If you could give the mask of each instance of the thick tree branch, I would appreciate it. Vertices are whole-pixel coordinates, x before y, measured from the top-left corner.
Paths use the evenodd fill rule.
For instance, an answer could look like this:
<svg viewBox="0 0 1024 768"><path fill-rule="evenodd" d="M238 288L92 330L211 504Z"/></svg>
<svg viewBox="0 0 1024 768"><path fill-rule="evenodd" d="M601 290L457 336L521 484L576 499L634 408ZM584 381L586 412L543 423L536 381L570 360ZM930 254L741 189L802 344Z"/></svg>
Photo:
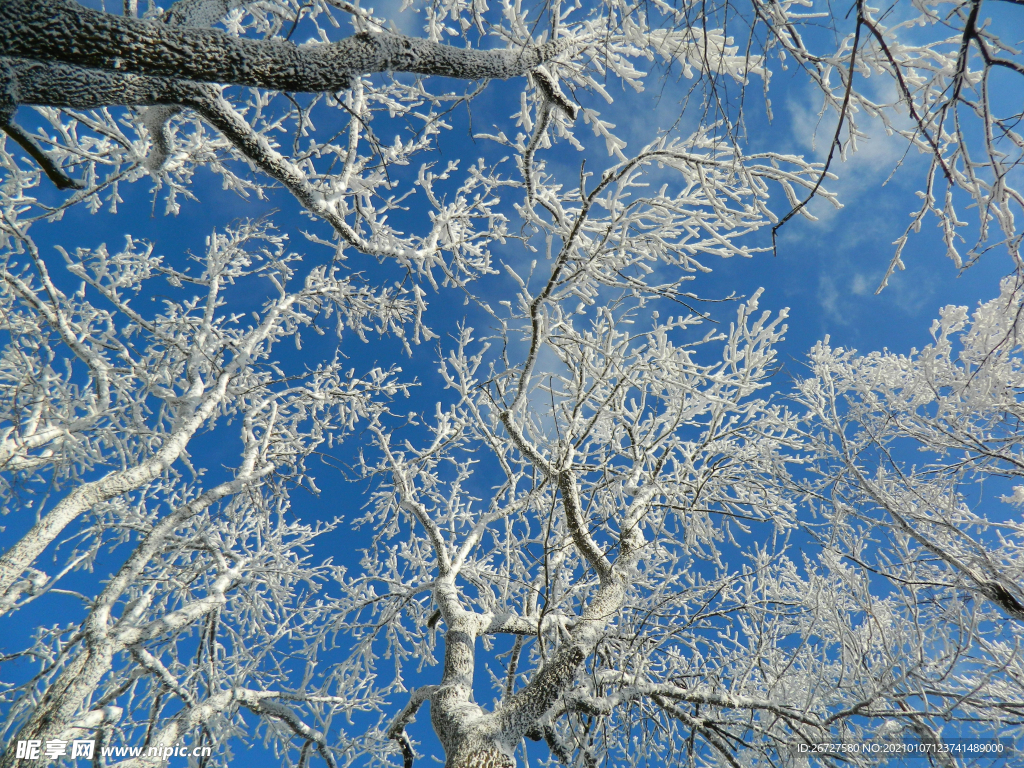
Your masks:
<svg viewBox="0 0 1024 768"><path fill-rule="evenodd" d="M8 56L66 63L93 69L179 78L199 82L258 87L293 92L326 92L347 88L353 75L392 71L470 79L519 77L565 50L571 44L562 40L515 50L474 51L390 33L360 33L336 42L299 46L287 41L237 38L217 29L174 26L93 11L68 0L7 0L0 5L0 47Z"/></svg>
<svg viewBox="0 0 1024 768"><path fill-rule="evenodd" d="M580 667L599 641L607 624L623 604L626 592L624 578L613 573L604 581L579 618L568 641L560 646L553 659L541 669L523 689L509 698L495 714L501 732L508 743L514 744L541 721L561 697L569 690L576 678Z"/></svg>
<svg viewBox="0 0 1024 768"><path fill-rule="evenodd" d="M57 63L46 63L24 59L8 59L9 88L18 104L80 109L89 109L110 106L176 106L190 108L217 130L246 158L260 170L283 185L313 215L327 222L344 241L365 254L381 258L397 258L403 262L420 264L432 258L439 248L435 245L417 249L398 247L363 237L338 212L325 193L312 184L290 160L275 149L260 133L256 132L218 91L216 87L173 78L106 72ZM146 121L154 135L155 151L159 156L162 126L158 121Z"/></svg>
<svg viewBox="0 0 1024 768"><path fill-rule="evenodd" d="M612 565L591 536L583 512L575 475L571 470L565 469L558 474L558 485L561 495L567 524L576 548L598 575L603 583L611 576Z"/></svg>
<svg viewBox="0 0 1024 768"><path fill-rule="evenodd" d="M414 720L418 709L439 689L435 684L418 688L411 693L409 701L403 709L392 722L386 732L388 738L397 741L403 753L404 768L412 768L415 756L412 746L405 732L405 726Z"/></svg>

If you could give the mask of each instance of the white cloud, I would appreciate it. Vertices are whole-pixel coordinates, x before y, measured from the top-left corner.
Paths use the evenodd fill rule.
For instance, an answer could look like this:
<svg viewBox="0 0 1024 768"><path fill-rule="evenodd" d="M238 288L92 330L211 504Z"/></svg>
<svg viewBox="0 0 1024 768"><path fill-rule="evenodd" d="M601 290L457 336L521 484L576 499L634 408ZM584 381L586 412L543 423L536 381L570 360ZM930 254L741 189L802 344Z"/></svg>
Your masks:
<svg viewBox="0 0 1024 768"><path fill-rule="evenodd" d="M850 212L867 201L868 196L887 196L886 186L900 187L920 178L919 166L927 160L914 149L908 153L906 140L888 133L880 120L869 118L862 113L856 116L858 129L867 135L856 139L843 158L837 148L829 169L838 179L825 181L826 188L837 193L844 208L842 215L844 229L848 229ZM820 97L815 86L808 85L787 99L786 105L790 120L791 140L796 147L813 155L818 162L827 160L838 117L831 111L820 117ZM895 99L894 84L880 78L872 80L861 78L856 86L876 103L892 103ZM827 232L837 225L840 211L819 200L810 206L812 213L820 219L815 226ZM894 115L893 124L901 128L909 121L909 117ZM840 136L843 143L848 139L847 125Z"/></svg>
<svg viewBox="0 0 1024 768"><path fill-rule="evenodd" d="M826 316L843 324L847 324L840 307L840 296L834 281L830 275L823 273L819 277L818 303L822 308Z"/></svg>

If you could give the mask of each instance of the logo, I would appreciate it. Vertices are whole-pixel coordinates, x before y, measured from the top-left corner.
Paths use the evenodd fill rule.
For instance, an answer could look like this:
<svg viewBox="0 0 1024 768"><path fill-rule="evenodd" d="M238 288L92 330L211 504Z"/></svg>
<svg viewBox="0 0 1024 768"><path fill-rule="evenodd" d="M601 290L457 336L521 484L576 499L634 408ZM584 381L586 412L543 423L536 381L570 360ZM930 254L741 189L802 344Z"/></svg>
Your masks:
<svg viewBox="0 0 1024 768"><path fill-rule="evenodd" d="M56 739L46 741L45 748L41 740L19 740L16 744L16 758L22 760L38 760L42 755L51 760L68 755L69 742L62 740ZM70 743L70 757L75 758L92 759L95 751L95 742L91 740L75 740Z"/></svg>

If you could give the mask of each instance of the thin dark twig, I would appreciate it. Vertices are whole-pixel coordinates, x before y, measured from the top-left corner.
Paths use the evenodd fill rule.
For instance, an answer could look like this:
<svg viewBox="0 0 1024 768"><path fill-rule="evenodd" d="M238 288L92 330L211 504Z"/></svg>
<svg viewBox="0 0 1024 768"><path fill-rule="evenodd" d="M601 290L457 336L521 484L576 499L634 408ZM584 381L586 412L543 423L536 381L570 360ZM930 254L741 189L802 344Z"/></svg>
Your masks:
<svg viewBox="0 0 1024 768"><path fill-rule="evenodd" d="M304 4L296 11L296 15L291 28L288 34L284 39L289 41L296 30L298 24L302 17L304 11L312 7L310 4Z"/></svg>
<svg viewBox="0 0 1024 768"><path fill-rule="evenodd" d="M21 128L12 122L0 123L0 129L22 147L40 167L53 184L60 190L73 189L80 190L85 188L84 183L71 178L64 173L35 143L28 134L24 132Z"/></svg>
<svg viewBox="0 0 1024 768"><path fill-rule="evenodd" d="M382 168L388 183L388 189L393 188L393 184L390 178L387 161L380 148L380 144L372 130L363 119L363 118L345 104L343 100L339 98L337 104L347 112L362 125L366 132L370 146L380 159Z"/></svg>
<svg viewBox="0 0 1024 768"><path fill-rule="evenodd" d="M815 195L826 177L830 166L833 160L836 147L841 146L840 135L847 114L848 106L852 90L856 59L861 29L863 23L862 0L858 0L857 7L857 20L852 48L846 88L837 126L827 159L820 175L814 186L806 198L788 212L783 219L772 228L772 246L773 256L777 256L776 241L777 231L795 215L802 210Z"/></svg>
<svg viewBox="0 0 1024 768"><path fill-rule="evenodd" d="M415 755L410 742L403 728L402 730L393 737L399 744L402 751L403 757L404 768L413 768Z"/></svg>
<svg viewBox="0 0 1024 768"><path fill-rule="evenodd" d="M881 49L892 66L900 89L907 102L910 114L917 123L919 129L928 142L947 180L952 184L953 180L952 176L942 157L940 149L932 136L927 130L922 118L918 113L914 105L912 95L906 83L901 70L879 30L866 19L863 23L877 40Z"/></svg>

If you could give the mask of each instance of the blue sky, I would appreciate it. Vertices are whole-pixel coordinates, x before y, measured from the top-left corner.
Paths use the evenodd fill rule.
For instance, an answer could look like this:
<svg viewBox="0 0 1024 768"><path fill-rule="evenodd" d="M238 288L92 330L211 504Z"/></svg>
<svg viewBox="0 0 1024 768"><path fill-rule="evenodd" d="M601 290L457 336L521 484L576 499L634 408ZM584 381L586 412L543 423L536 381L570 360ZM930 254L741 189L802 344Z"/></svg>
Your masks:
<svg viewBox="0 0 1024 768"><path fill-rule="evenodd" d="M997 294L999 278L1011 271L1010 261L997 250L960 275L944 254L940 236L929 220L921 234L913 238L904 256L907 270L896 274L882 293L874 294L917 200L914 193L923 179L924 160L913 155L890 180L891 171L903 155L902 146L876 129L847 162L832 166L841 179L830 184L845 206L837 211L813 204L818 222L796 217L780 233L776 258L766 252L753 258L705 262L713 272L697 276L691 289L703 297L747 296L764 286L761 306L774 312L789 307L789 333L779 352L785 369L776 377L780 394L788 389L790 376L801 376L805 354L814 343L828 335L833 345L866 351L884 349L905 353L929 343L928 329L939 308L950 303L972 306ZM157 251L176 258L187 251L201 252L208 232L239 217L254 217L277 209L274 219L280 229L290 234L294 249L309 254L311 264L330 258L330 252L303 239L302 229L328 236L325 227L302 216L289 198L279 192L263 203L247 202L221 189L210 173L201 172L194 189L199 201L184 201L177 217L162 216L162 203L154 205L145 180L124 191L118 214L90 214L81 207L69 211L60 223L36 225L31 232L44 253L56 257L53 246L119 246L126 234L154 241ZM774 148L821 159L834 127L826 121L817 126L817 104L804 82L780 72L772 86L775 119L770 125L752 100L747 126L756 149ZM611 89L617 100L612 106L586 95L586 105L599 109L635 150L654 137L652 130L674 122L689 83L671 71L640 96ZM397 345L386 340L365 344L347 339L345 349L357 367L396 362L424 384L411 407L432 412L431 398L440 395L432 344L406 359ZM510 114L517 110L519 83L495 84L472 105L473 130L489 132L495 125L514 134ZM326 493L321 498L303 497L301 515L328 518L340 511L355 514L361 504L361 487L342 483L338 476L325 469L320 484ZM452 116L453 129L441 137L441 158L497 159L501 149L470 136L464 109ZM451 290L427 296L431 307L426 321L443 337L468 313L475 324L484 318ZM542 153L551 165L562 168L571 184L582 156L563 142ZM489 301L506 294L511 284L504 275L481 282L481 295ZM348 265L371 276L394 271L352 253ZM597 139L587 154L588 167L598 170L610 162ZM517 245L500 249L500 256L516 264L535 258ZM694 117L684 112L679 125L692 128ZM423 221L423 211L412 208L407 219ZM340 536L325 541L328 548L343 546ZM780 215L788 209L781 197L773 207ZM399 22L403 31L416 32L412 22ZM377 4L377 13L389 16L387 4ZM722 317L727 321L736 310L727 306ZM351 553L335 553L341 561ZM382 124L374 128L386 137ZM759 242L768 243L766 231Z"/></svg>
<svg viewBox="0 0 1024 768"><path fill-rule="evenodd" d="M827 184L844 204L840 211L818 201L808 206L820 219L815 223L796 216L780 231L777 257L763 254L751 259L708 261L711 275L700 275L692 285L697 294L715 299L730 293L748 295L758 287L765 287L763 305L772 309L790 307L791 321L784 353L798 358L816 341L829 334L835 344L865 350L887 348L901 352L928 342L927 330L939 307L949 303L972 305L997 293L998 279L1013 267L998 249L961 275L944 255L942 242L933 220L926 220L923 231L912 238L905 255L906 271L896 273L880 296L874 294L894 252L893 241L902 233L918 201L914 193L922 183L927 160L882 132L880 124L868 122L870 136L846 162L834 161L832 169L840 178ZM161 216L162 201L154 203L146 179L124 190L119 215L89 214L80 207L68 212L61 223L32 230L40 242L66 242L69 230L84 244L118 243L125 233L149 238L168 256L188 249L199 250L208 231L235 219L277 210L274 221L292 236L293 247L318 261L322 250L305 242L298 230L327 231L298 213L292 201L279 193L268 202L248 201L218 188L220 183L201 171L193 190L200 200L183 202L178 217ZM812 87L796 72L776 69L771 82L774 120L769 122L757 97L749 97L746 117L751 149L784 151L823 161L835 118L818 119L819 102ZM615 131L628 141L627 154L652 139L656 131L677 124L677 133L688 133L697 123L692 104L684 113L681 104L691 84L677 71L651 66L646 93L636 94L608 80L608 90L617 100L610 106L594 95L581 95L581 102L617 126ZM518 109L519 83L494 83L472 105L473 132L484 133L496 128L515 133L510 115ZM441 136L441 159L462 158L464 164L478 157L492 160L505 153L489 141L472 139L463 108L452 116L453 129ZM572 179L585 156L590 169L612 164L595 139L582 154L562 142L540 154ZM398 14L399 0L374 3L375 14L394 20L400 31L417 34L418 20L411 10ZM1016 18L999 3L988 3L984 14L995 17L1009 43L1024 41L1024 25L1013 35ZM430 314L439 326L459 313L445 297ZM415 206L408 216L410 229L425 220ZM401 124L373 127L386 140L389 130L401 131ZM771 205L779 215L789 210L780 194ZM880 79L857 87L888 89ZM501 248L498 255L512 261L518 254ZM580 119L576 132L590 136ZM99 7L103 0L86 0L85 4ZM965 229L969 245L975 227ZM752 93L761 87L754 77Z"/></svg>

